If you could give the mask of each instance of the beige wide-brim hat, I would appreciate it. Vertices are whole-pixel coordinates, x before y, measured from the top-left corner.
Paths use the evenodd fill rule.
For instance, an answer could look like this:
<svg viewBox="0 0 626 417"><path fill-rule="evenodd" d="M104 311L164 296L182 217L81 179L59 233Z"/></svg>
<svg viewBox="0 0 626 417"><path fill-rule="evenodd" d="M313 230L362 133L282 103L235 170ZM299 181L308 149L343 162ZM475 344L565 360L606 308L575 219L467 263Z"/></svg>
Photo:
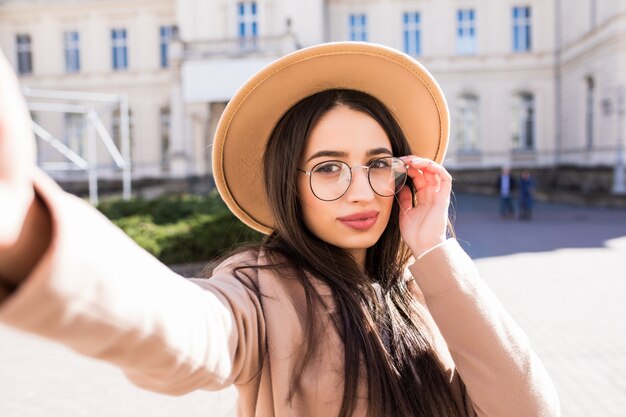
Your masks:
<svg viewBox="0 0 626 417"><path fill-rule="evenodd" d="M341 42L322 44L299 50L274 61L250 78L235 94L226 107L217 126L213 147L213 174L219 192L230 210L248 226L265 234L271 233L274 223L263 181L263 156L269 137L275 126L287 110L304 98L327 89L352 89L367 93L384 103L395 117L406 136L413 154L442 163L447 146L449 131L449 113L443 93L437 83L427 70L411 57L396 50L376 44L356 42Z"/></svg>

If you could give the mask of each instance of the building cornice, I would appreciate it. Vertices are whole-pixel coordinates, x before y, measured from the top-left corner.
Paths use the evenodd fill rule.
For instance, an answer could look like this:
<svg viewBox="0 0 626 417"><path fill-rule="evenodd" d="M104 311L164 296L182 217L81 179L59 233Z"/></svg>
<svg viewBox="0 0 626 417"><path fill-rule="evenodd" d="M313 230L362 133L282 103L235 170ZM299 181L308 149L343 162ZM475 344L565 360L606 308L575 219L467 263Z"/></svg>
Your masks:
<svg viewBox="0 0 626 417"><path fill-rule="evenodd" d="M596 53L598 50L613 47L615 43L625 42L626 36L626 13L621 13L613 16L602 23L592 30L583 35L562 48L561 53L561 65L565 66L581 59L586 55Z"/></svg>

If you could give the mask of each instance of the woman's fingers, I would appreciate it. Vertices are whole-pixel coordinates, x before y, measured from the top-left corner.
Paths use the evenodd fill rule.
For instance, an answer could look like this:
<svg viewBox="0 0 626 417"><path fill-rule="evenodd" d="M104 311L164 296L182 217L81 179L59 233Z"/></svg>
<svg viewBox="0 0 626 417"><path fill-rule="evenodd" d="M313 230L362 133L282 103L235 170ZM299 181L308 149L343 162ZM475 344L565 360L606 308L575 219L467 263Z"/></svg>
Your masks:
<svg viewBox="0 0 626 417"><path fill-rule="evenodd" d="M0 251L13 245L16 241L22 228L22 224L33 197L33 192L30 179L34 158L34 146L27 107L21 94L16 76L0 51L0 203L2 214L0 218Z"/></svg>
<svg viewBox="0 0 626 417"><path fill-rule="evenodd" d="M425 172L429 172L438 174L442 180L447 181L451 181L452 177L442 165L438 164L431 160L425 158L421 158L412 156L407 156L405 162L412 168L421 170Z"/></svg>
<svg viewBox="0 0 626 417"><path fill-rule="evenodd" d="M443 189L444 192L449 191L452 178L451 176L444 167L430 160L413 156L409 156L401 158L408 164L408 175L413 181L415 187L418 192L428 186L429 191L431 190L437 193Z"/></svg>
<svg viewBox="0 0 626 417"><path fill-rule="evenodd" d="M400 194L402 213L400 220L401 231L404 240L416 256L446 239L446 228L451 187L451 176L444 167L430 160L410 155L401 158L408 167L408 174L417 191L416 195L415 206L408 210L406 208L410 199L410 191L403 189Z"/></svg>
<svg viewBox="0 0 626 417"><path fill-rule="evenodd" d="M32 133L30 127L30 120L26 104L22 96L16 76L0 50L0 151L0 160L5 163L0 164L0 180L13 176L14 168L19 168L26 162L33 164L35 157L35 152Z"/></svg>

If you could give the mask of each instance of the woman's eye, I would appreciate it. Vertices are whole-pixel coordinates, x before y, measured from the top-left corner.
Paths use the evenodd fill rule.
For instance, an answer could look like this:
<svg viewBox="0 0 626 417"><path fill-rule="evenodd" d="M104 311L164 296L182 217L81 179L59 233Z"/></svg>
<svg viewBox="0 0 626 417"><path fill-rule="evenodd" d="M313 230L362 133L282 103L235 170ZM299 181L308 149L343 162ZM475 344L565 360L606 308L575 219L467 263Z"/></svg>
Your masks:
<svg viewBox="0 0 626 417"><path fill-rule="evenodd" d="M314 170L315 173L323 174L327 175L334 174L341 172L342 168L340 164L336 163L323 163L316 167Z"/></svg>
<svg viewBox="0 0 626 417"><path fill-rule="evenodd" d="M369 164L370 168L374 169L389 168L390 166L390 160L384 159L378 159L373 161Z"/></svg>

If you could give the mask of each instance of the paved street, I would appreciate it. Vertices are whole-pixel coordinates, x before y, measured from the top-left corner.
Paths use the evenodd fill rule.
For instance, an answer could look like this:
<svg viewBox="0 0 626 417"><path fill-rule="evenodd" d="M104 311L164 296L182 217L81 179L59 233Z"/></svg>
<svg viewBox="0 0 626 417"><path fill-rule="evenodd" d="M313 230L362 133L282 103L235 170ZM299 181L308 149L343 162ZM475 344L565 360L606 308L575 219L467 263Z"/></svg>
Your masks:
<svg viewBox="0 0 626 417"><path fill-rule="evenodd" d="M626 408L626 272L626 211L582 208L539 204L531 221L499 220L496 199L471 196L458 196L456 227L458 239L475 260L482 275L517 321L527 332L535 349L546 365L555 382L561 398L563 417L624 417ZM172 398L139 390L128 383L120 371L105 364L77 356L65 348L0 326L0 416L5 417L113 417L155 417L168 416L205 417L233 415L235 392L207 393L201 392L178 398Z"/></svg>
<svg viewBox="0 0 626 417"><path fill-rule="evenodd" d="M566 206L540 205L532 222L502 221L497 215L497 202L491 198L460 198L457 225L458 237L468 252L475 258L482 275L517 321L527 332L535 349L544 362L556 385L562 402L562 417L623 417L626 413L626 307L624 303L626 292L626 211L575 208Z"/></svg>

